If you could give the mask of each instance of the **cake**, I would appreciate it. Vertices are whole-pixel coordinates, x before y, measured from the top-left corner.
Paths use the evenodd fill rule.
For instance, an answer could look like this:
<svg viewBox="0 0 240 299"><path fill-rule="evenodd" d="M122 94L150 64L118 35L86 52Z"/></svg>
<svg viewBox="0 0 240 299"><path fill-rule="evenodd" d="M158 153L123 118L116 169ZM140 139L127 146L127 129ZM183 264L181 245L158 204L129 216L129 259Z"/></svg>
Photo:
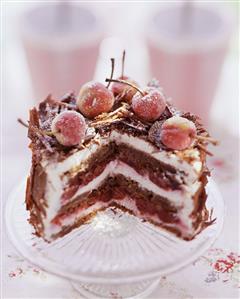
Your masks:
<svg viewBox="0 0 240 299"><path fill-rule="evenodd" d="M110 79L107 87L100 83L92 82L84 85L77 96L72 93L67 94L60 100L56 100L50 95L36 107L30 110L28 135L31 140L32 160L31 171L27 181L26 198L26 206L30 213L30 222L34 227L36 235L50 242L65 235L88 222L99 212L109 208L122 210L168 231L185 240L191 240L207 226L212 223L211 214L206 208L206 185L208 181L209 171L206 166L207 144L213 141L196 116L189 113L181 112L172 106L156 80L152 80L142 92L127 76L116 80Z"/></svg>

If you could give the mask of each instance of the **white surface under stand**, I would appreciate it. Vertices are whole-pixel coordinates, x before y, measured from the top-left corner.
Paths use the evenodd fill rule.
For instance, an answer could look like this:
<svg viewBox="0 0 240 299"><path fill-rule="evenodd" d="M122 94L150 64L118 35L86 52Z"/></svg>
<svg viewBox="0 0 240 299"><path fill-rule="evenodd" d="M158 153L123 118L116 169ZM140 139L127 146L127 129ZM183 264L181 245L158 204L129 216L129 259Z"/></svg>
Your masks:
<svg viewBox="0 0 240 299"><path fill-rule="evenodd" d="M67 279L71 281L74 287L79 293L88 298L142 298L147 296L159 285L159 277L169 273L174 272L193 262L203 254L212 244L222 229L224 214L224 207L222 198L214 182L210 180L207 187L208 197L208 209L213 208L213 218L217 218L216 223L208 227L193 240L188 242L179 239L169 233L126 213L109 209L104 212L100 212L91 222L73 231L69 234L49 244L33 235L33 227L27 222L28 215L26 211L24 202L25 182L12 192L6 206L6 222L9 235L12 242L21 255L32 263L48 272Z"/></svg>

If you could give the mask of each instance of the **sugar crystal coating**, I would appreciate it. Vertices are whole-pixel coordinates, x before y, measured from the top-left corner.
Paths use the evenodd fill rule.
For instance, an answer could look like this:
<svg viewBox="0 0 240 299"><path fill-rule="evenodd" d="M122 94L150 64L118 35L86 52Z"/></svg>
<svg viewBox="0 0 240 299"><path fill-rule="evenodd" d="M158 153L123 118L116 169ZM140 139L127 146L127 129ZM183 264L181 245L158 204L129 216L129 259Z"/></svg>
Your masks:
<svg viewBox="0 0 240 299"><path fill-rule="evenodd" d="M51 127L51 129L54 135L60 144L64 145L65 146L74 146L79 145L83 142L85 135L86 129L86 125L84 117L79 113L75 111L64 111L56 116L53 120Z"/></svg>
<svg viewBox="0 0 240 299"><path fill-rule="evenodd" d="M85 84L81 87L80 91L78 96L77 103L78 108L82 114L86 117L91 118L93 118L104 112L108 112L112 109L114 102L114 97L112 91L108 89L101 83L92 81Z"/></svg>
<svg viewBox="0 0 240 299"><path fill-rule="evenodd" d="M195 124L191 121L183 117L177 116L173 116L165 121L162 125L161 130L160 138L162 143L169 148L175 150L183 150L190 147L192 144L196 135L196 128Z"/></svg>
<svg viewBox="0 0 240 299"><path fill-rule="evenodd" d="M141 120L148 121L154 121L158 119L164 111L166 106L166 103L165 98L163 94L160 90L156 88L149 87L147 88L146 88L143 95L139 92L135 94L132 100L132 107L135 113Z"/></svg>

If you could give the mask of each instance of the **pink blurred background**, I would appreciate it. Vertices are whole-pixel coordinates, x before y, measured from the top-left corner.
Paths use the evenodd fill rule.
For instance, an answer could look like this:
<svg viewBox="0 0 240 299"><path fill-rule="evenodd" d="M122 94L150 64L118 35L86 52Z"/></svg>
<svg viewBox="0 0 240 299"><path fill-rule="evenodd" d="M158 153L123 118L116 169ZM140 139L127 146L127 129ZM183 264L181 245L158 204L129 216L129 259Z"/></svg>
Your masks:
<svg viewBox="0 0 240 299"><path fill-rule="evenodd" d="M239 33L237 2L194 3L189 6L190 1L162 2L121 2L117 1L105 2L73 2L78 8L73 9L61 1L45 3L40 1L24 2L16 2L5 1L3 8L3 27L2 42L3 64L2 117L3 159L2 196L5 201L9 192L30 170L31 156L28 146L27 131L17 123L17 118L28 119L28 110L50 93L56 98L73 89L77 94L82 83L94 79L103 82L110 72L110 57L116 57L115 76L120 75L122 50L126 49L125 73L144 86L153 76L158 78L166 93L176 105L201 115L208 126L211 134L222 142L220 147L211 149L215 154L209 167L216 169L212 174L221 184L222 191L232 203L230 209L231 216L225 227L228 233L238 222L237 196L239 189L239 173L237 169L239 160ZM22 289L20 284L16 289L8 287L6 296L15 297ZM237 239L226 232L223 244L235 244ZM209 9L211 17L207 17L206 10L201 17L201 9ZM60 10L53 10L56 4L61 5ZM223 180L228 180L228 185L222 184ZM37 10L31 16L31 13L32 9Z"/></svg>

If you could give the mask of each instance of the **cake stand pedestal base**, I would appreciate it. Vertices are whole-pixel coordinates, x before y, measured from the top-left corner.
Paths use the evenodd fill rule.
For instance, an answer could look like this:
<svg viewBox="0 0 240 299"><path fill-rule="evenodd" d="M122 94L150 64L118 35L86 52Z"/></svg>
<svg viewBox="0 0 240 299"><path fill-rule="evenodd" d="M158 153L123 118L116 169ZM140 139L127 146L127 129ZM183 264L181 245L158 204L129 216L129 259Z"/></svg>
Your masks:
<svg viewBox="0 0 240 299"><path fill-rule="evenodd" d="M115 285L113 284L109 285L97 284L90 284L78 283L72 282L73 288L86 298L93 299L131 299L142 299L147 297L156 289L159 284L160 279L155 280L149 280L147 281L128 284L119 284Z"/></svg>
<svg viewBox="0 0 240 299"><path fill-rule="evenodd" d="M207 187L208 200L207 207L209 211L213 210L212 217L218 219L192 240L187 242L180 239L168 232L160 229L147 222L142 221L132 215L111 209L98 213L91 221L52 243L48 243L34 235L33 227L28 223L29 214L26 210L24 199L25 195L25 181L12 193L7 201L5 218L10 239L21 254L33 264L48 272L67 279L72 283L74 288L80 293L82 297L94 299L141 299L149 296L159 284L161 277L178 270L197 260L212 244L222 229L224 216L224 205L221 195L213 181L209 180Z"/></svg>

